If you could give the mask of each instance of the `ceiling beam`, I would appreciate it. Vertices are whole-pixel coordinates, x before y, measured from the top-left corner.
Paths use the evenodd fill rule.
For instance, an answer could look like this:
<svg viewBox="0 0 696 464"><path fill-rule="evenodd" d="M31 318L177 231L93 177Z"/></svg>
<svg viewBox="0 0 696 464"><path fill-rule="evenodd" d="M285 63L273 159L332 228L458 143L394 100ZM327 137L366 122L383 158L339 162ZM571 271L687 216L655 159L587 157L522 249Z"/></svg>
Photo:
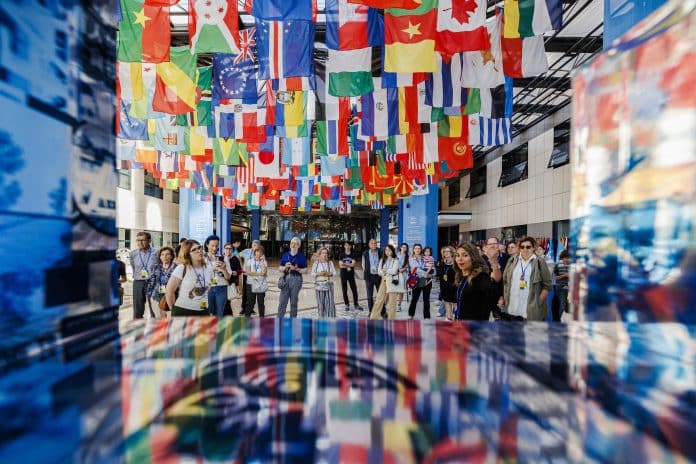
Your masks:
<svg viewBox="0 0 696 464"><path fill-rule="evenodd" d="M531 114L535 113L544 114L548 114L553 112L557 109L557 105L545 104L537 104L517 103L513 103L513 113Z"/></svg>
<svg viewBox="0 0 696 464"><path fill-rule="evenodd" d="M513 81L513 86L519 88L543 88L541 89L550 88L562 91L568 90L571 85L571 80L569 76L547 77L543 75L538 77L520 78L515 78Z"/></svg>
<svg viewBox="0 0 696 464"><path fill-rule="evenodd" d="M595 53L602 50L603 43L602 36L568 37L555 36L549 39L545 43L545 48L547 53Z"/></svg>

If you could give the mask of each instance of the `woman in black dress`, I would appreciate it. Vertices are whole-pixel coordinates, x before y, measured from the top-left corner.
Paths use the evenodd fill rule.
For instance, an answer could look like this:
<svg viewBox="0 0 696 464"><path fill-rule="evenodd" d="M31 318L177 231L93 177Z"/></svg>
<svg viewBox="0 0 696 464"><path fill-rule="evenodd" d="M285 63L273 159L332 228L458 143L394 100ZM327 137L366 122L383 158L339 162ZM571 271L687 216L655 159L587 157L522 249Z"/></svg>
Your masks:
<svg viewBox="0 0 696 464"><path fill-rule="evenodd" d="M437 270L437 275L439 276L440 296L445 310L444 314L448 320L453 320L453 310L456 306L457 299L456 298L455 274L454 251L451 246L446 246L441 249L441 259L438 263ZM442 315L442 309L439 314Z"/></svg>
<svg viewBox="0 0 696 464"><path fill-rule="evenodd" d="M488 267L475 246L465 242L457 247L455 255L455 263L456 307L455 318L461 320L474 320L485 321L489 320L490 310L490 293L491 281Z"/></svg>

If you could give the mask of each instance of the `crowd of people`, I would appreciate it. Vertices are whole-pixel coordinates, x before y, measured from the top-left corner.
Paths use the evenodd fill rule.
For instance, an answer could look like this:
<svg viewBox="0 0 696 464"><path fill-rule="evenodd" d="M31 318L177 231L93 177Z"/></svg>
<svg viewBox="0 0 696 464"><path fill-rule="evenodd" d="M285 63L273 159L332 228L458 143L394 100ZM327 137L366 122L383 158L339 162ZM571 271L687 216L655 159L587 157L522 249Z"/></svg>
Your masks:
<svg viewBox="0 0 696 464"><path fill-rule="evenodd" d="M403 310L404 295L410 294L408 317L413 319L422 300L422 318L430 319L431 295L434 281L439 283L439 316L451 320L474 320L545 321L548 313L548 295L555 280L556 303L552 318L557 321L567 309L569 257L567 251L561 252L559 264L550 267L544 258L545 251L533 238L527 236L503 246L496 237L490 237L482 247L469 243L443 247L436 263L431 246L402 244L396 249L391 243L380 249L373 238L362 255L353 253L353 243L346 241L336 266L330 258L328 248L321 248L309 259L301 250L301 239L291 239L289 249L282 254L278 267L280 278L272 284L280 291L277 317L284 318L289 303L291 318L297 317L300 292L307 274L312 281L318 314L322 318L335 318L337 314L334 291L334 277L339 276L345 311L367 311L370 319L396 319L396 313ZM201 244L194 240L182 239L176 250L166 246L157 250L152 247L150 233L141 232L136 235L137 248L130 253L129 259L133 274L133 318L143 318L147 307L151 318L171 316L218 316L233 315L233 302L241 299L239 315L266 317L265 297L270 285L264 247L259 241L253 241L250 248L242 250L240 239L221 246L219 237L211 235ZM356 275L360 269L366 287L367 309L359 304Z"/></svg>

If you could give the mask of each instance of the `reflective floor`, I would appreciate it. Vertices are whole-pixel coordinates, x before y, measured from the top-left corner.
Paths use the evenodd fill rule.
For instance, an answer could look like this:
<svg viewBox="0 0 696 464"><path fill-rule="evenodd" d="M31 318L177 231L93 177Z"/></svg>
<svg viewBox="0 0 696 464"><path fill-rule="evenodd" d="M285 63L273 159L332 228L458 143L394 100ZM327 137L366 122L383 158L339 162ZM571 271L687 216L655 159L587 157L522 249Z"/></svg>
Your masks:
<svg viewBox="0 0 696 464"><path fill-rule="evenodd" d="M39 416L21 433L3 434L0 461L7 462L107 462L340 462L344 463L437 462L683 462L696 459L696 415L695 328L672 324L631 326L606 323L557 325L502 323L469 324L427 321L293 320L227 318L223 319L181 319L126 324L119 340L121 359L116 363L95 359L88 375L77 368L70 381L53 384L46 399L27 393L36 387L27 379L23 411ZM41 412L47 401L53 406Z"/></svg>

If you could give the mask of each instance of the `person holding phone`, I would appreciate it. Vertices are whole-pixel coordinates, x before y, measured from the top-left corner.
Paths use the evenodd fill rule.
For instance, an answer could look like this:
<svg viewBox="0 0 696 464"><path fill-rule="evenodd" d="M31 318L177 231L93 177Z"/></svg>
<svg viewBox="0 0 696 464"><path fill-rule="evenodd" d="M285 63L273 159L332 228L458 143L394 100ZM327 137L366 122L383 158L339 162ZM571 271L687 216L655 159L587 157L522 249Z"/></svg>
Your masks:
<svg viewBox="0 0 696 464"><path fill-rule="evenodd" d="M362 312L363 308L358 304L358 293L355 278L355 266L356 262L355 257L352 253L352 242L345 241L343 245L344 250L339 257L339 263L341 284L345 309L347 312L351 309L349 304L348 293L348 285L350 285L353 297L354 308Z"/></svg>
<svg viewBox="0 0 696 464"><path fill-rule="evenodd" d="M218 236L212 235L204 241L204 248L206 252L206 259L207 263L213 270L213 275L211 281L211 287L208 293L208 302L210 314L218 317L223 317L225 305L227 298L227 290L228 280L231 276L231 271L226 264L223 257L217 255L220 241Z"/></svg>

